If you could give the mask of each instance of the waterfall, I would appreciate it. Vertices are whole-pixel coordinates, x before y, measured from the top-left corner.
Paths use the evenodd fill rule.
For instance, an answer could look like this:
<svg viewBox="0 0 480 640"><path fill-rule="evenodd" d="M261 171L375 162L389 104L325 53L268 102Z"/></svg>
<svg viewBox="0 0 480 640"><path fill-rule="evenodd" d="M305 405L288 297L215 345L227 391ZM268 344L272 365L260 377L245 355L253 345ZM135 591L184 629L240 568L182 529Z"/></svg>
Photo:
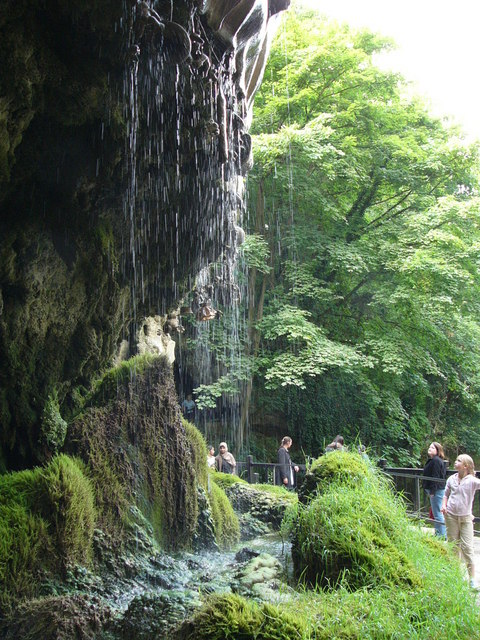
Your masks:
<svg viewBox="0 0 480 640"><path fill-rule="evenodd" d="M242 295L236 276L237 247L243 241L244 177L251 164L251 144L248 129L253 95L262 75L271 34L267 26L273 13L283 10L289 4L279 2L275 10L264 0L245 6L243 15L235 3L201 2L170 3L163 13L153 1L125 3L126 61L123 88L123 102L127 124L124 214L125 252L124 272L131 289L131 322L133 335L146 315L166 318L163 331L175 336L180 345L177 355L181 395L219 381L224 384L213 416L205 409L198 424L207 437L228 438L239 448L243 443L245 434L239 432L240 410L238 388L245 373L242 358L243 315L239 306ZM177 333L182 327L182 320L188 325L189 337L196 344L194 354L188 352ZM180 304L193 314L184 320L177 317ZM223 348L219 350L218 336L222 333ZM217 422L217 434L213 430L211 417Z"/></svg>

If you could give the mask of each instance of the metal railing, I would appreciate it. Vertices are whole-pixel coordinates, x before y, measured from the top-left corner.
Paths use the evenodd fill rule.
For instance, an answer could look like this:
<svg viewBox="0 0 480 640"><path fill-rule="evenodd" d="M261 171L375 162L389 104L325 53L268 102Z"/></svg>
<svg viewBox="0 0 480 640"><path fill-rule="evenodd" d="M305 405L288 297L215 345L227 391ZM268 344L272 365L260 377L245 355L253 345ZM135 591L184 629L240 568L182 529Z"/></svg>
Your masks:
<svg viewBox="0 0 480 640"><path fill-rule="evenodd" d="M238 475L252 484L264 483L267 484L280 485L279 474L277 471L282 465L275 463L253 462L253 456L246 456L246 461L237 461L237 471ZM307 465L292 463L299 467L299 471L297 474L292 468L293 478L293 486L295 489L298 483L298 479L304 475Z"/></svg>

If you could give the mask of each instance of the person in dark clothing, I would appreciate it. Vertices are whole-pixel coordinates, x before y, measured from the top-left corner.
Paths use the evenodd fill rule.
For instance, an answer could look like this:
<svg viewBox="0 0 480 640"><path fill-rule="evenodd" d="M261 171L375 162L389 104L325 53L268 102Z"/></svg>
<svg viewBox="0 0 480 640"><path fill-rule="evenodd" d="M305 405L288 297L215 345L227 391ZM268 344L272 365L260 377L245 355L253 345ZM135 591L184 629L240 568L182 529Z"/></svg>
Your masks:
<svg viewBox="0 0 480 640"><path fill-rule="evenodd" d="M292 440L289 436L285 436L282 440L281 445L278 451L278 465L276 469L277 475L277 481L282 484L287 488L293 487L294 483L293 471L297 472L299 471L299 467L293 464L290 457L289 450L292 444Z"/></svg>
<svg viewBox="0 0 480 640"><path fill-rule="evenodd" d="M424 467L423 474L426 478L422 481L423 486L429 497L432 512L434 520L435 535L445 538L446 534L445 520L441 510L445 489L446 467L444 459L444 453L442 445L437 442L432 442L429 447L427 453L429 458Z"/></svg>

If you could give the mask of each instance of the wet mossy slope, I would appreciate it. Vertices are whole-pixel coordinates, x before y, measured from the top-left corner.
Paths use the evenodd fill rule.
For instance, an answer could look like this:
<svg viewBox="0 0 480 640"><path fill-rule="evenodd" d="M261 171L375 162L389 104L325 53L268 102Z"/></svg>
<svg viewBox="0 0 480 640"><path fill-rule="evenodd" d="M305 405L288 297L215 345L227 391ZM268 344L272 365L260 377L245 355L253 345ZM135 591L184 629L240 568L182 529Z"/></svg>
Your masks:
<svg viewBox="0 0 480 640"><path fill-rule="evenodd" d="M137 357L108 372L87 402L86 409L72 422L67 439L67 449L84 460L91 470L103 526L118 536L130 517L130 505L134 503L152 524L158 542L169 548L178 549L191 544L198 518L197 491L197 476L193 462L192 443L188 441L173 382L171 366L165 358L153 359ZM201 452L204 462L206 448Z"/></svg>

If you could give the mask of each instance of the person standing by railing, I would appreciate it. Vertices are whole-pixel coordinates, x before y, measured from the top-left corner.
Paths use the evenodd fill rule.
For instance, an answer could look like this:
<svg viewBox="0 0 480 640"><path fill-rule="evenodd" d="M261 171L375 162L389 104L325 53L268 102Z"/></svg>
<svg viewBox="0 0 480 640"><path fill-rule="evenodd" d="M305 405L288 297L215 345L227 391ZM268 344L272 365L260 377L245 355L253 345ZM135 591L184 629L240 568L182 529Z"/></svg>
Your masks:
<svg viewBox="0 0 480 640"><path fill-rule="evenodd" d="M221 442L219 445L219 454L215 458L215 466L216 470L223 473L234 474L236 473L236 461L233 455L228 451L228 447L226 442Z"/></svg>
<svg viewBox="0 0 480 640"><path fill-rule="evenodd" d="M423 473L426 479L423 482L423 488L428 494L434 521L435 535L445 538L446 534L445 520L441 510L445 489L446 467L444 459L444 451L442 445L437 442L432 442L429 447L427 453L429 458L424 468Z"/></svg>
<svg viewBox="0 0 480 640"><path fill-rule="evenodd" d="M277 476L281 485L282 484L287 488L292 488L294 485L294 481L293 470L296 474L299 470L299 466L293 464L290 457L289 450L292 444L292 438L286 435L282 440L281 445L278 451L278 459Z"/></svg>
<svg viewBox="0 0 480 640"><path fill-rule="evenodd" d="M457 457L454 464L456 473L448 478L442 505L442 512L445 516L447 539L457 545L458 555L463 558L467 566L471 587L476 588L473 539L473 517L472 508L475 492L480 490L480 480L475 477L474 463L470 456L463 454Z"/></svg>

